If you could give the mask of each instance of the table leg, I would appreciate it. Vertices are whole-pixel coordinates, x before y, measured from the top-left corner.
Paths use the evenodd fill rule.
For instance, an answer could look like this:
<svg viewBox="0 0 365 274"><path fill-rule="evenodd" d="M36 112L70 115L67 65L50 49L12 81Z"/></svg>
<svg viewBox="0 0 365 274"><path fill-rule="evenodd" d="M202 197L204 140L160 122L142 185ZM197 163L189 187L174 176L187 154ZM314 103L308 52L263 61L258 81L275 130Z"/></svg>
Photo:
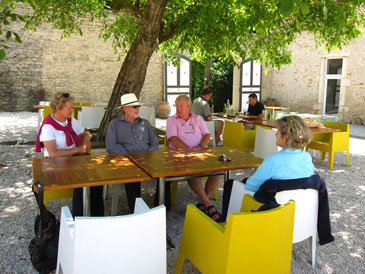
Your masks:
<svg viewBox="0 0 365 274"><path fill-rule="evenodd" d="M86 216L90 216L90 201L89 203L90 195L90 188L88 187L83 187L83 215Z"/></svg>
<svg viewBox="0 0 365 274"><path fill-rule="evenodd" d="M163 205L165 202L165 178L161 177L163 178L159 178L159 205Z"/></svg>

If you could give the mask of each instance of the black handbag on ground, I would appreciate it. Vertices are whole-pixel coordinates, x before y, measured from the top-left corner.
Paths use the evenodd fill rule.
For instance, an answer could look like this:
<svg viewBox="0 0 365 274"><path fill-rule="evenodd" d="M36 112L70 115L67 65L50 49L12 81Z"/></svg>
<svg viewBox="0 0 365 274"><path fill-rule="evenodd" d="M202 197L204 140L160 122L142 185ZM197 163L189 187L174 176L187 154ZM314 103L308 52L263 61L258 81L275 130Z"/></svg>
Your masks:
<svg viewBox="0 0 365 274"><path fill-rule="evenodd" d="M39 208L41 214L36 217L34 229L35 233L35 237L31 241L28 246L28 248L31 258L30 257L33 267L41 274L47 274L56 269L57 261L58 248L59 232L59 227L60 223L56 219L54 214L47 210L43 203L44 189L44 185L38 182L35 182L32 187L33 192L37 201Z"/></svg>

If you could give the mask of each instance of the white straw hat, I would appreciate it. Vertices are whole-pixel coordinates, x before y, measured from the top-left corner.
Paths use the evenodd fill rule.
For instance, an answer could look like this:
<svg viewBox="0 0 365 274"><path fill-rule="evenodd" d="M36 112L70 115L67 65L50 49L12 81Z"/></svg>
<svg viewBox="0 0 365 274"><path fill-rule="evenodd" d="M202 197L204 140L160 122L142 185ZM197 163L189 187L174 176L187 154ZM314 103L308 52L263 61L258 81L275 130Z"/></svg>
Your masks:
<svg viewBox="0 0 365 274"><path fill-rule="evenodd" d="M121 106L138 106L142 105L138 100L135 94L133 93L129 93L121 96Z"/></svg>

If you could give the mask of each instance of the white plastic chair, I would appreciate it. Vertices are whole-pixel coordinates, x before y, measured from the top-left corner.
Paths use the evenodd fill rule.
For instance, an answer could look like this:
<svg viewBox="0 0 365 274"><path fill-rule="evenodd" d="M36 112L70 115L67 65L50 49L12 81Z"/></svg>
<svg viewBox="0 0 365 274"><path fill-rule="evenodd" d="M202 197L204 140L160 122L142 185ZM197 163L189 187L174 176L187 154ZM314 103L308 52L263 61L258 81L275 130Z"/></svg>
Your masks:
<svg viewBox="0 0 365 274"><path fill-rule="evenodd" d="M95 273L154 273L158 274L162 273L166 273L166 211L163 205L150 209L141 198L136 198L135 213L130 215L111 217L77 217L73 219L68 207L62 207L57 267L56 274L60 273L68 274L75 273L79 274L86 273L90 274Z"/></svg>
<svg viewBox="0 0 365 274"><path fill-rule="evenodd" d="M205 123L210 133L211 140L210 143L212 147L216 147L215 136L215 128L214 121L205 121Z"/></svg>
<svg viewBox="0 0 365 274"><path fill-rule="evenodd" d="M155 127L156 126L155 117L155 109L154 107L142 106L139 110L139 117L148 120L150 122L151 126Z"/></svg>
<svg viewBox="0 0 365 274"><path fill-rule="evenodd" d="M275 130L268 129L261 127L257 126L259 127L256 127L256 133L254 151L254 155L257 157L264 159L273 154L281 150L282 148L276 145L276 137L275 135L277 131Z"/></svg>
<svg viewBox="0 0 365 274"><path fill-rule="evenodd" d="M301 242L306 239L311 237L310 242L312 254L312 266L315 267L316 240L317 234L318 207L318 191L313 189L296 189L298 190L282 191L277 193L275 197L277 202L280 204L285 204L288 200L293 200L296 202L295 209L294 230L293 237L293 243Z"/></svg>
<svg viewBox="0 0 365 274"><path fill-rule="evenodd" d="M294 228L293 239L293 244L304 240L312 236L310 240L312 253L312 266L315 267L316 238L317 232L318 208L318 191L313 189L299 189L295 190L291 190L278 192L275 197L276 201L280 204L284 204L290 200L296 201L295 210ZM244 184L240 181L234 179L229 206L227 214L227 220L230 213L235 213L240 212L244 194L248 194L252 196L254 193L250 191L244 190Z"/></svg>
<svg viewBox="0 0 365 274"><path fill-rule="evenodd" d="M244 185L245 186L242 182L238 180L234 180L233 183L232 188L227 215L227 220L230 213L236 213L240 212L243 200L244 194L248 194L252 196L254 195L254 192L247 190L244 189Z"/></svg>
<svg viewBox="0 0 365 274"><path fill-rule="evenodd" d="M104 107L98 107L82 106L82 110L78 113L79 120L81 125L86 128L98 128L102 119L104 115L105 111Z"/></svg>

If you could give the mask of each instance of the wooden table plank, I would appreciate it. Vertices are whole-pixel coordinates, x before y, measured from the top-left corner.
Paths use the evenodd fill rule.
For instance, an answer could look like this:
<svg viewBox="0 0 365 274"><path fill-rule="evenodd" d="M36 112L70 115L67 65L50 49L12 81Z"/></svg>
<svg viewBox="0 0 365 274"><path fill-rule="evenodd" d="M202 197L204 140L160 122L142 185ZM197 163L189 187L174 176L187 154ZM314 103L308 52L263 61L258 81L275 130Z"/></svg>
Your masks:
<svg viewBox="0 0 365 274"><path fill-rule="evenodd" d="M151 152L132 152L125 155L131 159L131 160L153 178L168 177L172 177L210 173L231 170L257 167L262 163L262 159L255 157L250 154L226 147L215 147L202 150L201 152L194 151L174 150L164 151L160 150ZM224 154L233 160L231 161L219 161L217 155Z"/></svg>
<svg viewBox="0 0 365 274"><path fill-rule="evenodd" d="M32 164L33 176L33 180L43 182L45 190L52 190L85 187L96 186L108 184L115 184L150 180L150 177L127 158L119 154L115 154L113 155L94 155L71 157L41 158L33 158Z"/></svg>

